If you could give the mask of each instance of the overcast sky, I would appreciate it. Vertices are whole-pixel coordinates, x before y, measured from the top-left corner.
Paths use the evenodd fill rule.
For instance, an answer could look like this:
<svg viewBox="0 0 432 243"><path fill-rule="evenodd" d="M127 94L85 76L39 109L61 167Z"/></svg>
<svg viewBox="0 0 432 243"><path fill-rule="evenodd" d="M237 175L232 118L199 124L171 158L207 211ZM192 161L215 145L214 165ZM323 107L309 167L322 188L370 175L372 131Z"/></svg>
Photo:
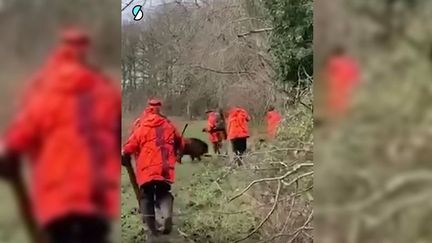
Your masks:
<svg viewBox="0 0 432 243"><path fill-rule="evenodd" d="M145 2L145 4L142 9L144 13L153 7L161 4L174 1L175 0L135 0L133 3L122 12L122 21L132 21L133 19L132 11L133 7L139 4L141 5L142 4ZM129 0L122 0L122 7L126 5L131 1Z"/></svg>

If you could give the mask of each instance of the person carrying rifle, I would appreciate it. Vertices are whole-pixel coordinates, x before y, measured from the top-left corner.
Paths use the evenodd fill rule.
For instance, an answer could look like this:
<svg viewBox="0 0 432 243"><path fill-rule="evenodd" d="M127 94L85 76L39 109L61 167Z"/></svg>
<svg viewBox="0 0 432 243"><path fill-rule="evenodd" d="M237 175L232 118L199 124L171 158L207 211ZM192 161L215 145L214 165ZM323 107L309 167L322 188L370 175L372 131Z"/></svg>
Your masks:
<svg viewBox="0 0 432 243"><path fill-rule="evenodd" d="M56 243L109 243L110 220L117 218L119 213L120 175L119 155L116 151L120 144L121 105L120 92L104 75L89 65L86 60L90 46L89 36L77 28L68 28L63 31L60 37L60 42L45 65L31 84L21 108L18 114L7 131L0 154L1 175L16 184L23 185L18 168L25 161L29 163L30 171L29 186L30 190L29 202L21 202L26 199L25 191L19 186L20 205L27 205L22 211L30 212L26 217L35 217L36 225L44 236L45 242ZM37 239L33 239L34 242L42 242ZM33 222L27 218L27 222Z"/></svg>
<svg viewBox="0 0 432 243"><path fill-rule="evenodd" d="M123 147L122 156L122 164L130 168L131 164L132 155L135 155L136 169L135 168L136 181L131 182L138 185L139 189L138 195L140 210L143 216L143 222L146 223L150 231L150 237L154 237L160 234L169 234L172 229L172 223L173 197L170 191L175 178L175 166L176 162L181 163L181 156L184 145L183 139L175 127L167 118L160 114L158 108L148 109L146 114L140 117L140 124L132 133ZM156 220L155 208L161 208L163 221L160 228Z"/></svg>

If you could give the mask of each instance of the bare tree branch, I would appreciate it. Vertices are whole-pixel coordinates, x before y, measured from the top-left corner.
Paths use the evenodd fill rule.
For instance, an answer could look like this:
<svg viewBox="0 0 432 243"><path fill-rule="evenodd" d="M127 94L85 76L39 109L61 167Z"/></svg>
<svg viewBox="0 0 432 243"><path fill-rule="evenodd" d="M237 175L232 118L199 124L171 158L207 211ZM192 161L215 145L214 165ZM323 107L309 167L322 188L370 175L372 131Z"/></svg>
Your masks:
<svg viewBox="0 0 432 243"><path fill-rule="evenodd" d="M251 34L259 33L264 32L268 32L273 30L273 28L261 28L263 29L258 29L252 30L248 32L243 33L236 35L240 38L241 37L245 37Z"/></svg>
<svg viewBox="0 0 432 243"><path fill-rule="evenodd" d="M212 72L222 74L253 74L253 72L245 71L233 71L217 70L212 68L200 66L201 65L193 65L190 67L195 68L197 68Z"/></svg>
<svg viewBox="0 0 432 243"><path fill-rule="evenodd" d="M336 214L363 210L369 207L375 203L381 200L390 194L395 192L400 189L408 185L416 183L423 183L426 181L432 182L432 173L428 171L415 171L396 176L388 181L384 186L382 190L375 193L369 197L361 201L355 202L354 203L336 207L325 208L322 210L316 212L318 213L331 214L336 213Z"/></svg>
<svg viewBox="0 0 432 243"><path fill-rule="evenodd" d="M122 12L131 5L134 1L135 0L133 0L129 1L124 7L123 6L121 10Z"/></svg>
<svg viewBox="0 0 432 243"><path fill-rule="evenodd" d="M276 208L278 203L278 201L280 194L281 186L282 184L280 180L279 179L275 198L273 206L266 216L260 223L257 227L246 236L242 238L235 241L234 241L235 243L243 241L247 239L251 236L255 234L264 224L270 217L272 215Z"/></svg>
<svg viewBox="0 0 432 243"><path fill-rule="evenodd" d="M305 104L303 101L299 100L299 103L312 112L313 112L313 107Z"/></svg>
<svg viewBox="0 0 432 243"><path fill-rule="evenodd" d="M314 228L307 226L311 221L313 217L313 210L309 215L307 219L303 225L295 230L294 232L290 233L282 233L282 232L275 235L270 238L259 242L260 243L272 242L273 241L277 238L278 238L286 236L294 236L290 239L289 243L293 242L295 238L296 239L299 234L305 230L314 230L312 229Z"/></svg>
<svg viewBox="0 0 432 243"><path fill-rule="evenodd" d="M291 170L285 173L285 174L278 177L268 178L264 178L252 181L248 186L239 193L229 200L229 201L233 201L234 200L242 195L251 188L254 184L262 182L269 181L281 180L296 172L303 167L312 167L313 165L313 163L302 163L294 166L293 170Z"/></svg>

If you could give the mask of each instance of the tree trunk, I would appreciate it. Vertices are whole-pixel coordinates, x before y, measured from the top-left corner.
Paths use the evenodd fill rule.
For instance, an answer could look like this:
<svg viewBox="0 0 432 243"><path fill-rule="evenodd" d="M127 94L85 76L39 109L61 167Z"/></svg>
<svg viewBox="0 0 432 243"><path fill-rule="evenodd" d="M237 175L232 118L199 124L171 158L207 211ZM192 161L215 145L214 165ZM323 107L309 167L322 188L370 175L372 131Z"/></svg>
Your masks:
<svg viewBox="0 0 432 243"><path fill-rule="evenodd" d="M191 103L189 99L187 102L186 110L187 118L188 116L189 120L192 120L192 116L190 107L191 105Z"/></svg>

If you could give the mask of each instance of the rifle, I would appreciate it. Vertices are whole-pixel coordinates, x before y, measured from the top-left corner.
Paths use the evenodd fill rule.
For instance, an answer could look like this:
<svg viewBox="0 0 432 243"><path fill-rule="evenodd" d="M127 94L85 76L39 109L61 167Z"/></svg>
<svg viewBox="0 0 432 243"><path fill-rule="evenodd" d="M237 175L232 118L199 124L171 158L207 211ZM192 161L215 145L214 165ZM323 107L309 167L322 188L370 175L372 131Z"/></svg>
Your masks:
<svg viewBox="0 0 432 243"><path fill-rule="evenodd" d="M17 199L23 220L24 220L25 226L29 234L31 241L35 243L45 243L46 241L42 233L39 228L36 220L32 212L31 207L30 200L26 192L24 184L22 178L17 178L11 181L13 191Z"/></svg>
<svg viewBox="0 0 432 243"><path fill-rule="evenodd" d="M34 216L32 210L31 201L28 195L25 184L24 180L21 175L21 167L18 159L9 159L1 160L3 166L6 166L7 168L5 173L9 174L4 176L10 184L12 188L13 193L16 198L18 202L18 206L25 225L25 227L28 232L31 242L36 243L46 243L47 241L45 237L39 227L37 221Z"/></svg>
<svg viewBox="0 0 432 243"><path fill-rule="evenodd" d="M183 138L183 136L185 132L187 127L188 127L188 123L187 122L184 126L183 130L182 131L181 135Z"/></svg>
<svg viewBox="0 0 432 243"><path fill-rule="evenodd" d="M181 159L183 155L183 151L178 150L178 145L179 147L178 143L176 146L177 154L177 162L180 163L181 163ZM182 138L183 137L186 130L188 126L188 124L187 122L184 126L184 127L180 136L181 136L181 140Z"/></svg>
<svg viewBox="0 0 432 243"><path fill-rule="evenodd" d="M138 184L136 180L136 176L135 175L134 170L131 163L131 159L130 155L122 155L122 160L125 160L123 164L126 168L129 178L131 184L133 188L135 195L136 198L138 202L138 205L140 205L140 192ZM123 157L123 156L128 156L124 158Z"/></svg>

